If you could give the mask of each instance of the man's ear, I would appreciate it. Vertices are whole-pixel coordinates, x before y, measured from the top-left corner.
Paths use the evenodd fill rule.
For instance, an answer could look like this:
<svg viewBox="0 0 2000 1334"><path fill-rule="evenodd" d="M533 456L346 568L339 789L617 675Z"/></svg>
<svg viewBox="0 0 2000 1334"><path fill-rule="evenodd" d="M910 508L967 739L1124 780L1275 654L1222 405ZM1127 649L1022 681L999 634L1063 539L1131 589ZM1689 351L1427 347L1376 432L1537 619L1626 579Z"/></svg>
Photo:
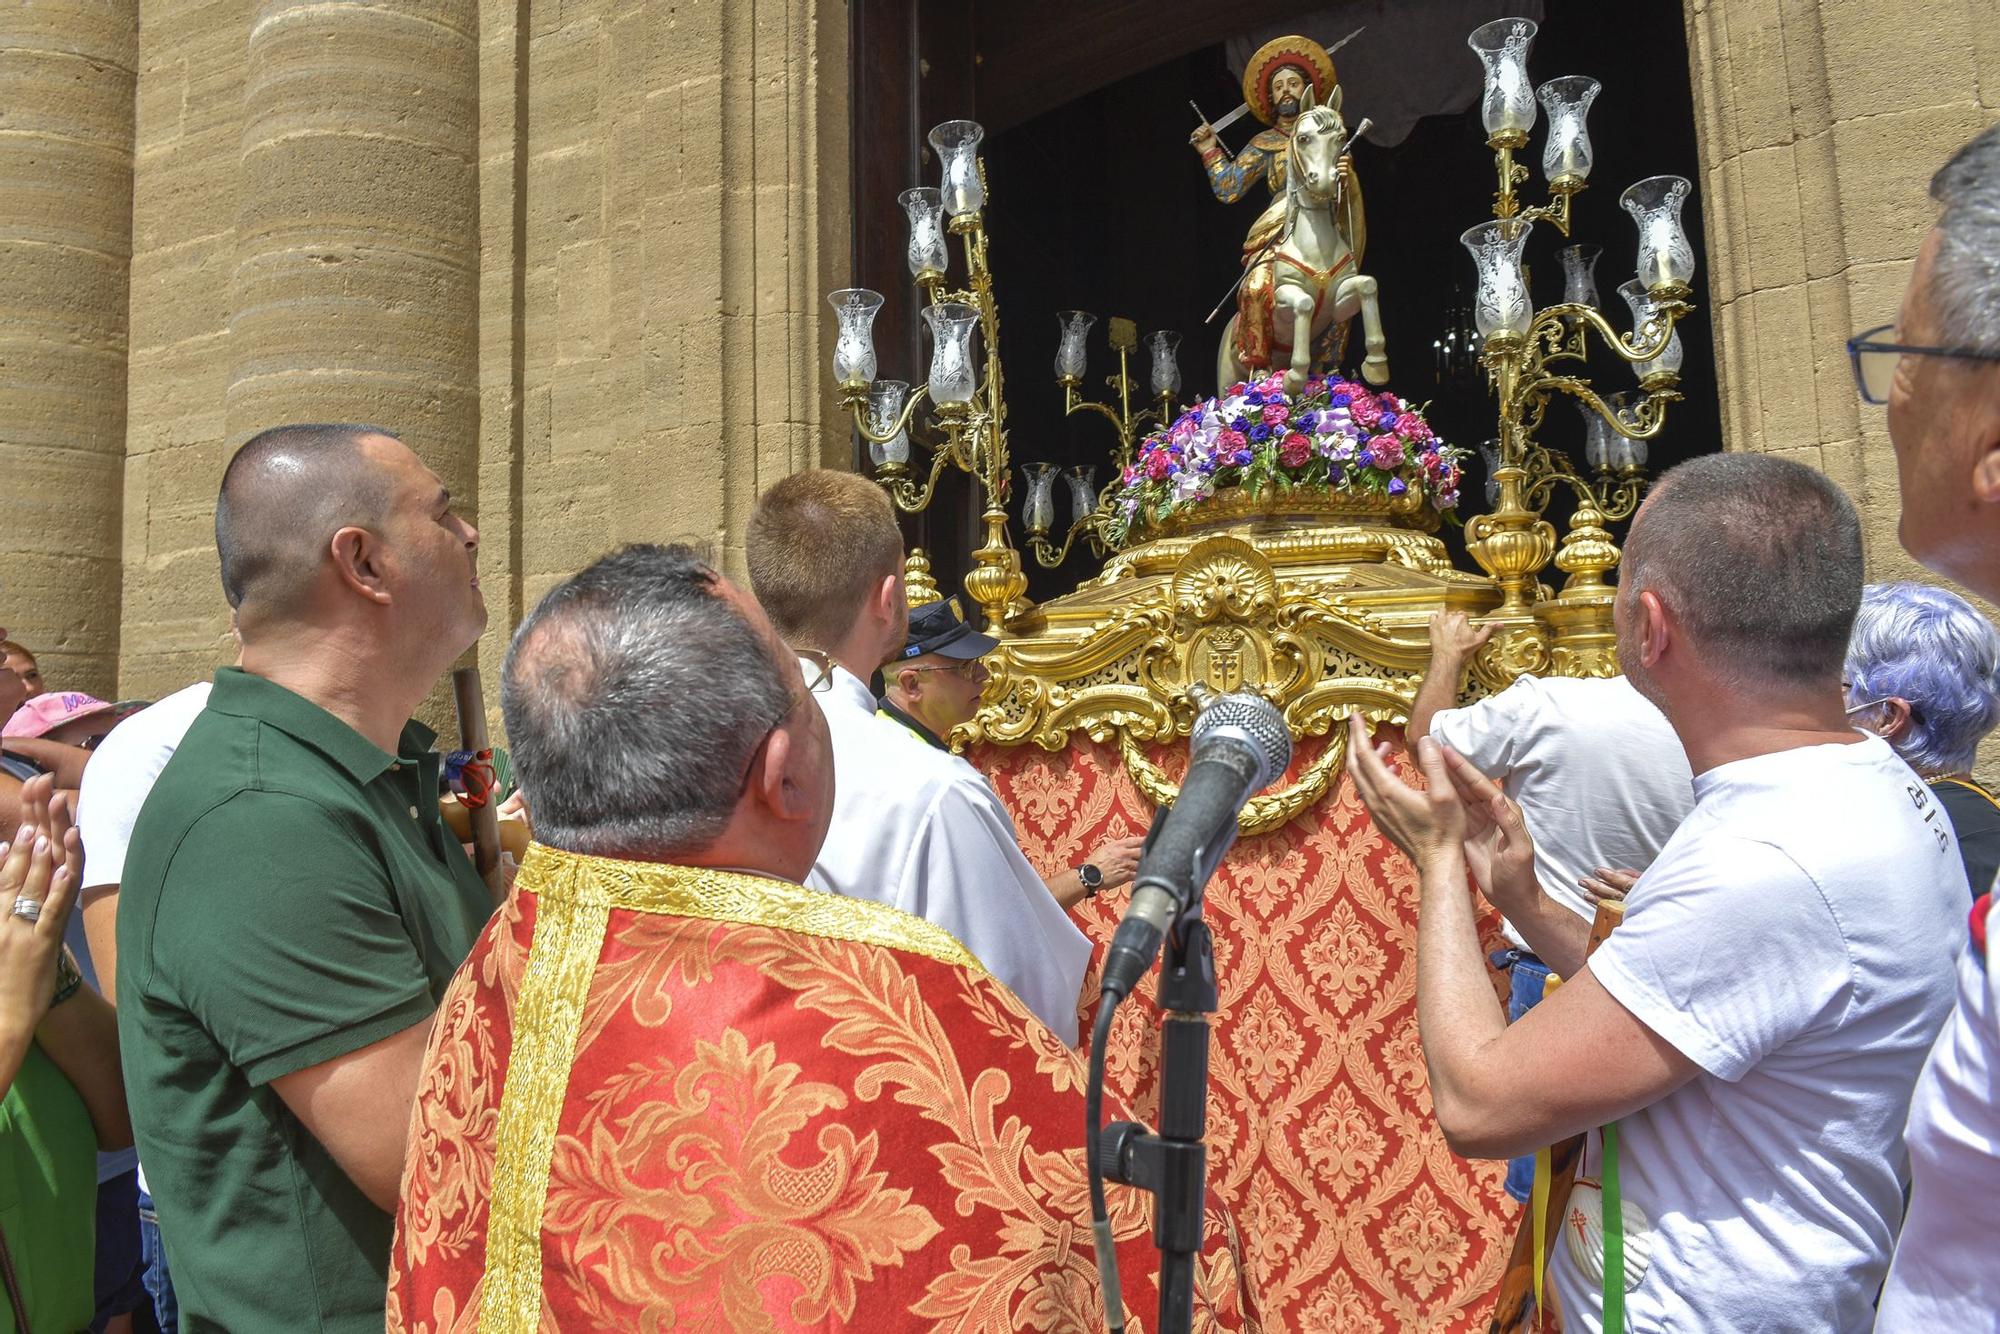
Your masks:
<svg viewBox="0 0 2000 1334"><path fill-rule="evenodd" d="M1646 589L1637 594L1643 620L1639 641L1642 665L1649 668L1655 666L1665 655L1669 647L1678 637L1678 629L1669 610L1654 590Z"/></svg>
<svg viewBox="0 0 2000 1334"><path fill-rule="evenodd" d="M1972 480L1972 490L1976 499L1983 503L1993 504L2000 501L2000 434L1987 441L1975 464Z"/></svg>
<svg viewBox="0 0 2000 1334"><path fill-rule="evenodd" d="M763 748L758 771L750 785L757 799L773 817L786 822L809 820L814 817L814 808L804 785L794 774L800 760L790 731L782 726L772 732Z"/></svg>
<svg viewBox="0 0 2000 1334"><path fill-rule="evenodd" d="M387 586L382 544L379 536L364 528L351 526L339 529L331 539L329 549L336 572L343 584L370 601L386 606L392 599Z"/></svg>

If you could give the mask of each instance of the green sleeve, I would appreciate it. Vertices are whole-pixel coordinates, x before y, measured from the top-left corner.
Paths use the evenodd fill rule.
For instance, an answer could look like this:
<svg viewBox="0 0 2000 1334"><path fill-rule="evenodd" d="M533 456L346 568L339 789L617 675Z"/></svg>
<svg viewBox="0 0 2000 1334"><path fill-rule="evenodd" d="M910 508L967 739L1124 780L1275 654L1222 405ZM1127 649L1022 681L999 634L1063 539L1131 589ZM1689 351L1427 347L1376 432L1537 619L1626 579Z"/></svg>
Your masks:
<svg viewBox="0 0 2000 1334"><path fill-rule="evenodd" d="M377 851L376 833L364 821L337 815L307 798L285 793L241 792L197 820L175 851L159 897L153 939L155 968L233 1064L257 1085L355 1051L421 1022L434 1009L421 956L395 904L388 867Z"/></svg>

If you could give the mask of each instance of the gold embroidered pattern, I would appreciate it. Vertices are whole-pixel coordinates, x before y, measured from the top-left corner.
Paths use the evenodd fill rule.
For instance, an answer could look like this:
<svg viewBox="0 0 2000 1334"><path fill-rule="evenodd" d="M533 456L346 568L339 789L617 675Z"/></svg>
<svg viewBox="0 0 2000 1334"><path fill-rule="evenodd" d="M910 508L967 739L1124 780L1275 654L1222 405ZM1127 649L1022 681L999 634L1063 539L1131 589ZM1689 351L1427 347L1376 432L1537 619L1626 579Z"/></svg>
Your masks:
<svg viewBox="0 0 2000 1334"><path fill-rule="evenodd" d="M529 1334L540 1329L543 1291L541 1232L555 1138L574 1059L584 1003L608 923L609 904L550 894L538 900L529 955L523 972L513 1029L514 1041L502 1091L489 1215L484 1301L478 1326L482 1334Z"/></svg>
<svg viewBox="0 0 2000 1334"><path fill-rule="evenodd" d="M535 894L544 905L554 899L701 920L762 926L809 936L898 949L950 964L986 971L973 954L941 927L880 903L817 891L784 881L714 869L634 862L569 853L534 843L524 861L516 884L521 892Z"/></svg>

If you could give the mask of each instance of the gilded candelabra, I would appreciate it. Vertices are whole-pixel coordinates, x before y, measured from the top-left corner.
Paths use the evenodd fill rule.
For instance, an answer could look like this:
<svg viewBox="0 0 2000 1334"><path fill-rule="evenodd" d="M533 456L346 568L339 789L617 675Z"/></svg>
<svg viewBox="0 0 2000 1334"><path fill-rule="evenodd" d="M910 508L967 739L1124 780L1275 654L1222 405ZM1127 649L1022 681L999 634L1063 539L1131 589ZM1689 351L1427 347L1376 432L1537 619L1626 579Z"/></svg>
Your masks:
<svg viewBox="0 0 2000 1334"><path fill-rule="evenodd" d="M1498 585L1503 601L1489 619L1501 625L1479 666L1495 685L1526 671L1608 676L1618 671L1606 574L1620 557L1605 524L1631 516L1645 485L1645 443L1658 436L1677 391L1682 349L1674 326L1689 312L1694 261L1678 215L1691 187L1682 177L1654 176L1629 187L1619 201L1639 226L1638 276L1619 289L1633 313L1634 331L1622 335L1596 308L1594 247L1571 247L1562 254L1567 280L1564 302L1537 310L1527 290L1521 254L1537 222L1569 236L1571 201L1586 186L1593 158L1584 118L1600 87L1595 80L1569 75L1530 89L1525 61L1537 26L1526 19L1501 19L1476 29L1468 41L1486 68L1482 113L1497 167L1493 217L1461 237L1479 270L1473 317L1482 341L1481 361L1498 406L1493 507L1467 524L1468 549ZM1569 395L1586 413L1585 472L1535 438L1555 394ZM1638 374L1638 399L1608 403L1582 371L1594 337ZM1541 159L1551 202L1528 208L1517 191L1530 173L1513 155L1528 145L1538 102L1548 112L1549 134ZM1559 485L1574 492L1577 505L1559 551L1554 528L1542 517ZM1547 597L1537 576L1552 561L1570 577L1559 594Z"/></svg>
<svg viewBox="0 0 2000 1334"><path fill-rule="evenodd" d="M1086 368L1086 339L1096 317L1085 311L1064 311L1058 315L1061 336L1055 364L1057 383L1063 389L1065 417L1081 412L1095 413L1110 423L1115 433L1111 478L1099 490L1091 465L1080 465L1063 474L1070 483L1073 519L1059 545L1049 538L1055 511L1053 488L1061 469L1050 463L1031 463L1022 466L1028 489L1022 512L1031 551L1045 569L1061 565L1079 539L1086 540L1093 554L1101 559L1113 547L1106 535L1116 515L1111 500L1132 460L1136 441L1147 426L1163 427L1171 421L1180 384L1177 356L1179 334L1159 330L1145 339L1152 356L1150 383L1155 406L1135 409L1130 360L1140 341L1135 323L1115 316L1109 322L1109 343L1118 358L1118 371L1104 381L1115 396L1115 404L1085 399L1080 391Z"/></svg>
<svg viewBox="0 0 2000 1334"><path fill-rule="evenodd" d="M840 322L833 361L840 397L869 446L877 477L899 509L914 513L929 507L944 468L951 465L971 475L982 492L984 540L964 581L967 592L994 626L1021 606L1028 581L1006 531L1009 462L999 323L982 214L985 200L984 168L977 151L984 132L975 122L959 120L938 125L928 137L942 167L942 186L908 189L899 197L910 219L909 266L927 301L923 314L933 342L927 381L914 389L898 380L877 380L871 324L884 299L867 289L845 289L830 296ZM930 403L929 432L917 441L931 455L928 467L911 467L910 448L920 406ZM964 287L948 286L949 235L961 241L966 276ZM983 357L975 360L975 334Z"/></svg>

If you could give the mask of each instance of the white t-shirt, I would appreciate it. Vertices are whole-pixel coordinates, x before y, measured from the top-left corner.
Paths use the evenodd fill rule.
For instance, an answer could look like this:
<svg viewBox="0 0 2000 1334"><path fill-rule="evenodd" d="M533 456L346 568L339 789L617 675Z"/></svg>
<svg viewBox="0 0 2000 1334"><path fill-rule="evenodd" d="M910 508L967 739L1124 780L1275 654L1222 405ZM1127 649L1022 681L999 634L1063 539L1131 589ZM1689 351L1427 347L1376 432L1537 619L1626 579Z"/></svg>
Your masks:
<svg viewBox="0 0 2000 1334"><path fill-rule="evenodd" d="M128 844L140 810L157 779L192 724L205 708L213 684L203 681L175 692L118 724L100 744L85 772L79 795L79 825L85 852L84 878L88 887L120 883Z"/></svg>
<svg viewBox="0 0 2000 1334"><path fill-rule="evenodd" d="M1963 949L1958 962L1958 999L1917 1084L1906 1132L1912 1182L1910 1205L1880 1305L1876 1330L1882 1334L1970 1333L2000 1329L2000 1115L2000 952L2000 909L1987 914L1987 954Z"/></svg>
<svg viewBox="0 0 2000 1334"><path fill-rule="evenodd" d="M1595 905L1577 882L1598 868L1646 870L1694 805L1691 771L1681 742L1663 715L1622 676L1606 679L1537 678L1523 675L1508 689L1463 708L1439 712L1431 722L1431 736L1461 753L1519 804L1533 841L1538 882L1551 899L1588 921L1595 917ZM1509 923L1503 931L1515 945L1527 944Z"/></svg>
<svg viewBox="0 0 2000 1334"><path fill-rule="evenodd" d="M104 737L86 768L79 793L77 817L85 852L84 877L86 889L121 882L127 849L138 814L157 778L206 704L213 683L204 681L175 692L123 721ZM72 914L70 940L95 985L81 911ZM140 1189L147 1189L143 1166L139 1171Z"/></svg>
<svg viewBox="0 0 2000 1334"><path fill-rule="evenodd" d="M1624 922L1590 959L1589 969L1618 1002L1702 1069L1687 1085L1619 1122L1621 1190L1648 1222L1626 1247L1646 1254L1645 1272L1626 1299L1631 1330L1848 1332L1868 1329L1899 1219L1906 1164L1901 1134L1918 1072L1953 1002L1955 952L1964 933L1965 877L1947 816L1924 784L1879 737L1860 742L1803 747L1718 766L1695 779L1696 807L1630 894ZM1601 1327L1601 1292L1558 1245L1552 1268L1566 1315L1577 1329ZM1595 1177L1602 1148L1593 1134L1588 1175Z"/></svg>
<svg viewBox="0 0 2000 1334"><path fill-rule="evenodd" d="M879 901L930 921L951 933L1067 1045L1078 1045L1078 1001L1092 947L1024 856L1011 819L984 776L963 759L929 746L900 725L882 718L865 683L838 667L830 690L815 695L828 721L834 749L836 799L832 825L807 883L813 888Z"/></svg>

